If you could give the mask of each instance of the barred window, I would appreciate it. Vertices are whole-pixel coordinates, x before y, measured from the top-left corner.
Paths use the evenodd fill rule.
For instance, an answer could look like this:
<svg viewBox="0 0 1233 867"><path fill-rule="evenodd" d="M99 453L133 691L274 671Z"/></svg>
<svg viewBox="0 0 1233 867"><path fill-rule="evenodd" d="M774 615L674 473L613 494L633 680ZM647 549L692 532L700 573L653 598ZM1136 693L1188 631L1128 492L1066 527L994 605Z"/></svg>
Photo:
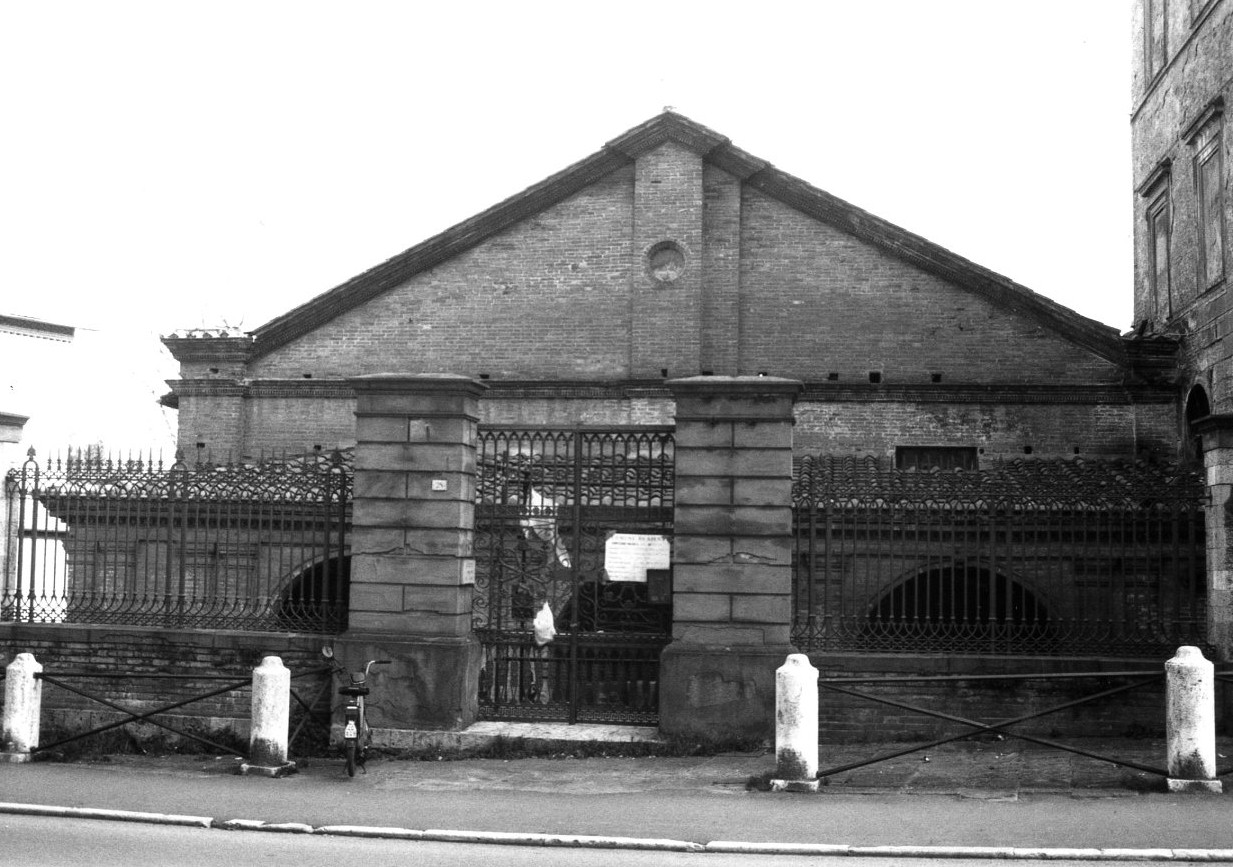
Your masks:
<svg viewBox="0 0 1233 867"><path fill-rule="evenodd" d="M949 470L959 469L974 470L979 468L977 449L973 447L940 446L912 447L900 446L895 449L895 464L897 469L911 469L928 470L932 469Z"/></svg>

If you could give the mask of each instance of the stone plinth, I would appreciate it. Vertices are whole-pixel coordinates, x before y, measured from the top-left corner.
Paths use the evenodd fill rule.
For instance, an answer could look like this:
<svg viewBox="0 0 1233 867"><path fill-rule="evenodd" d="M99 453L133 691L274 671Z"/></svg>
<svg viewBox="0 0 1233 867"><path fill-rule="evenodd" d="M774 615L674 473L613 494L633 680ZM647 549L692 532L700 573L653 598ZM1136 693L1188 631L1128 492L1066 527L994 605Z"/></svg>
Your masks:
<svg viewBox="0 0 1233 867"><path fill-rule="evenodd" d="M1173 792L1194 791L1220 794L1223 784L1216 778L1216 755L1214 681L1214 667L1197 647L1183 645L1166 665L1166 713L1168 789Z"/></svg>

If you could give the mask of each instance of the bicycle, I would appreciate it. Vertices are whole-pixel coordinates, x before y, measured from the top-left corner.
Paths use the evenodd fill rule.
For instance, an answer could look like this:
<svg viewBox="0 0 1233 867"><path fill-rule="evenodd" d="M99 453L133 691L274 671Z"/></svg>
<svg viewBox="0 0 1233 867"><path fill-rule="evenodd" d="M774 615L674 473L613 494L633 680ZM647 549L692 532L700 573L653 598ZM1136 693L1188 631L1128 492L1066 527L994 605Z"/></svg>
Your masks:
<svg viewBox="0 0 1233 867"><path fill-rule="evenodd" d="M371 730L366 718L365 699L371 691L366 682L371 666L391 664L391 660L368 660L361 671L351 671L333 658L333 648L325 647L322 652L331 661L335 675L347 674L349 682L338 689L338 693L348 699L344 712L343 749L347 774L354 778L357 765L365 770L366 752L371 739Z"/></svg>

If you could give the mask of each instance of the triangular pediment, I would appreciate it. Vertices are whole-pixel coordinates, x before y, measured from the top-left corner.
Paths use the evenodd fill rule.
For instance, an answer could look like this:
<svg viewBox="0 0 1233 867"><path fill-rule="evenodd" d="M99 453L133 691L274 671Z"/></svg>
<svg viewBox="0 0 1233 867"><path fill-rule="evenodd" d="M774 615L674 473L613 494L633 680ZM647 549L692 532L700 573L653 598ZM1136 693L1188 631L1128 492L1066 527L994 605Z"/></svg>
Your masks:
<svg viewBox="0 0 1233 867"><path fill-rule="evenodd" d="M999 307L1031 318L1042 328L1115 364L1126 365L1124 345L1115 329L1085 317L1010 280L811 185L734 146L728 138L670 109L614 138L599 151L465 221L409 249L258 328L253 334L253 357L265 355L358 306L405 283L409 279L471 249L500 232L563 201L592 184L670 142L688 149L748 186L800 212L977 295Z"/></svg>

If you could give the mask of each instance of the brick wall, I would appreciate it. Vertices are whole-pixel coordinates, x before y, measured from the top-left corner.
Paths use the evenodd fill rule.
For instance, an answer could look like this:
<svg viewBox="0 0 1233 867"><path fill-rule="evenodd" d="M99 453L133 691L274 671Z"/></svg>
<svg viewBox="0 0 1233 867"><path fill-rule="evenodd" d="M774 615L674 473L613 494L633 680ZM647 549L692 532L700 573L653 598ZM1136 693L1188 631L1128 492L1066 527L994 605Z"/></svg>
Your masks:
<svg viewBox="0 0 1233 867"><path fill-rule="evenodd" d="M494 378L620 378L627 375L629 366L631 226L633 167L613 174L560 203L516 225L455 258L412 278L408 283L340 316L250 366L249 376L299 379L306 373L318 378L338 378L377 372L489 374Z"/></svg>
<svg viewBox="0 0 1233 867"><path fill-rule="evenodd" d="M1127 457L1149 452L1168 459L1176 454L1176 407L1171 404L1118 405L1069 403L1043 404L915 402L911 401L835 402L804 400L796 406L795 447L798 454L822 453L893 456L896 446L965 445L978 448L981 463L1025 457L1028 446L1033 457L1067 458L1077 456L1089 459Z"/></svg>
<svg viewBox="0 0 1233 867"><path fill-rule="evenodd" d="M1116 366L1044 330L1036 321L995 305L972 292L951 285L838 230L825 225L757 191L746 189L742 202L740 371L823 381L836 372L840 382L869 382L868 373L878 371L886 383L927 383L939 372L945 382L986 383L1120 383L1121 372Z"/></svg>
<svg viewBox="0 0 1233 867"><path fill-rule="evenodd" d="M68 683L140 713L213 690L225 684L216 680L179 680L124 677L132 674L223 675L251 683L251 673L265 655L278 655L293 674L292 688L308 702L318 695L325 675L295 677L322 668L321 636L195 630L189 631L93 626L28 625L0 623L0 665L7 666L18 652L32 653L47 675L62 677ZM157 719L210 736L233 738L246 745L251 711L251 689L242 689L180 708ZM121 718L120 714L52 684L43 685L42 744L48 744L61 737ZM135 736L163 741L168 734L144 724ZM114 673L116 678L71 678L71 672Z"/></svg>
<svg viewBox="0 0 1233 867"><path fill-rule="evenodd" d="M1125 458L1149 453L1166 459L1175 457L1178 443L1178 406L1155 397L1138 403L1124 393L1062 402L1018 402L1007 392L999 400L934 397L925 400L866 385L856 387L865 397L828 398L822 390L805 396L796 406L795 448L798 454L893 455L896 446L958 445L980 448L982 462L1025 457L1027 446L1035 457ZM286 397L244 399L245 435L236 454L302 453L319 444L325 449L354 446L354 398ZM547 394L504 396L494 391L481 402L482 423L507 426L648 425L672 424L675 409L670 396L635 396L554 397ZM226 435L202 425L195 428L181 410L182 437L191 461L194 442L203 442L218 455L226 452ZM204 420L215 414L202 412Z"/></svg>
<svg viewBox="0 0 1233 867"><path fill-rule="evenodd" d="M1078 679L986 680L855 685L847 688L988 724L1041 711L1126 683L1124 678L1095 678ZM810 656L821 677L895 677L1015 674L1057 674L1108 671L1143 671L1163 673L1163 661L1063 660L1045 657L996 659L985 657L886 655L856 656ZM820 688L819 699L819 738L821 743L915 741L942 737L973 730L968 726ZM1164 689L1162 676L1159 682L1110 698L1019 724L1012 729L1042 736L1081 737L1164 736Z"/></svg>

